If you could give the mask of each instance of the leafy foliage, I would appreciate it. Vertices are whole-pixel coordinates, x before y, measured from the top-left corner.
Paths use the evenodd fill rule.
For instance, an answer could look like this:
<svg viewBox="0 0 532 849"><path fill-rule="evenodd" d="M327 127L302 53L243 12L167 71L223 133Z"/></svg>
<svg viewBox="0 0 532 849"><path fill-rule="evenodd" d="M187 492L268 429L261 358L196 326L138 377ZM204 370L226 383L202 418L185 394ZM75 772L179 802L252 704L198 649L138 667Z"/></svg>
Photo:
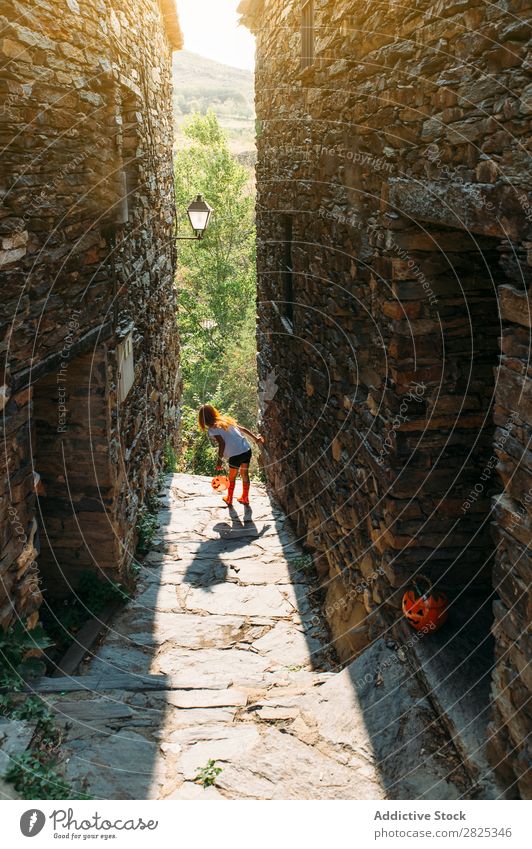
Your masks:
<svg viewBox="0 0 532 849"><path fill-rule="evenodd" d="M130 595L127 589L121 585L107 579L102 579L96 573L88 571L81 574L76 593L63 601L57 603L53 606L42 606L41 611L41 616L47 631L53 639L53 643L59 648L60 652L64 652L73 641L80 628L90 619L101 615L108 604L126 601Z"/></svg>
<svg viewBox="0 0 532 849"><path fill-rule="evenodd" d="M30 631L20 619L10 628L5 632L0 630L0 689L21 690L26 679L41 676L45 671L45 664L37 657L27 655L31 652L39 652L53 645L53 641L48 638L40 624Z"/></svg>
<svg viewBox="0 0 532 849"><path fill-rule="evenodd" d="M164 471L168 473L169 472L175 472L177 469L178 461L178 457L174 448L174 447L170 441L166 441L164 449Z"/></svg>
<svg viewBox="0 0 532 849"><path fill-rule="evenodd" d="M32 800L40 799L50 800L89 799L87 795L79 792L75 793L70 785L59 772L56 759L47 758L43 752L35 752L31 750L19 756L14 757L5 777L7 781L13 783L15 789L23 799Z"/></svg>
<svg viewBox="0 0 532 849"><path fill-rule="evenodd" d="M296 571L308 572L312 569L314 565L314 561L312 555L308 554L303 554L289 559L289 566Z"/></svg>
<svg viewBox="0 0 532 849"><path fill-rule="evenodd" d="M179 288L181 349L184 389L182 423L183 452L181 470L201 474L211 474L215 456L208 439L197 429L197 408L204 403L212 403L250 429L255 429L258 412L255 333L255 302L256 294L254 200L250 171L231 155L226 137L212 111L205 116L195 115L185 127L188 147L180 151L176 159L175 178L178 208L184 209L197 192L202 193L214 210L208 230L200 242L179 242L180 254Z"/></svg>
<svg viewBox="0 0 532 849"><path fill-rule="evenodd" d="M222 767L216 767L216 760L210 758L207 763L203 768L199 769L194 779L195 783L201 783L204 788L206 788L214 785L217 777L222 771Z"/></svg>
<svg viewBox="0 0 532 849"><path fill-rule="evenodd" d="M182 471L206 475L212 474L214 465L214 455L212 446L207 436L198 429L197 418L197 408L184 405L182 411L181 423L183 446L183 452L180 465Z"/></svg>
<svg viewBox="0 0 532 849"><path fill-rule="evenodd" d="M17 720L25 720L29 721L36 720L46 724L53 722L53 715L44 701L41 697L32 695L26 697L20 702L16 703L10 695L5 694L0 696L0 715L4 716Z"/></svg>
<svg viewBox="0 0 532 849"><path fill-rule="evenodd" d="M138 512L136 529L137 531L137 549L140 554L146 554L156 533L158 521L156 512L152 510L146 505L142 505Z"/></svg>
<svg viewBox="0 0 532 849"><path fill-rule="evenodd" d="M9 716L14 708L13 703L10 695L3 693L5 694L0 694L0 716Z"/></svg>
<svg viewBox="0 0 532 849"><path fill-rule="evenodd" d="M81 574L78 589L78 595L80 599L84 601L86 608L95 616L99 615L109 603L116 602L125 602L129 597L129 593L119 584L113 581L107 579L101 580L95 572L88 571Z"/></svg>
<svg viewBox="0 0 532 849"><path fill-rule="evenodd" d="M10 695L0 696L0 714L15 720L24 720L28 722L36 722L35 730L30 749L21 755L11 758L10 765L4 779L14 784L15 789L23 799L48 799L53 800L84 799L91 798L82 792L75 793L72 787L63 777L58 766L61 760L60 747L63 741L63 732L56 726L54 716L44 700L37 696L28 696L21 702L15 703Z"/></svg>
<svg viewBox="0 0 532 849"><path fill-rule="evenodd" d="M255 242L253 197L249 185L249 171L230 154L227 142L214 114L210 112L205 116L194 116L184 131L192 144L177 155L175 169L177 206L184 210L197 192L203 194L214 210L209 227L202 242L180 243L180 327L185 381L193 379L194 385L210 396L221 378L220 361L228 345L234 344L255 300ZM216 322L212 329L201 327L206 320Z"/></svg>

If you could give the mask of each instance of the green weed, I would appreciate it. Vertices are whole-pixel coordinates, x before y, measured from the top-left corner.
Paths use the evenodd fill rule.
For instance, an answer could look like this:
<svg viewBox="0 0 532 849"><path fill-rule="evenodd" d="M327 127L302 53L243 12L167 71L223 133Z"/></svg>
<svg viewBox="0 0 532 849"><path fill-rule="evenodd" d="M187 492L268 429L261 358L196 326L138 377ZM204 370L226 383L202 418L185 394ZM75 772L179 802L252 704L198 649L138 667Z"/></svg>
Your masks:
<svg viewBox="0 0 532 849"><path fill-rule="evenodd" d="M14 785L15 790L23 799L30 800L40 799L47 800L89 799L92 797L80 792L75 792L73 788L60 773L57 767L57 760L47 758L45 753L28 751L21 755L14 757L4 779Z"/></svg>
<svg viewBox="0 0 532 849"><path fill-rule="evenodd" d="M136 529L137 533L137 549L140 554L145 554L149 550L157 529L158 520L156 512L150 510L148 506L142 505L138 512Z"/></svg>
<svg viewBox="0 0 532 849"><path fill-rule="evenodd" d="M110 580L100 578L97 573L86 571L80 577L76 594L61 602L41 609L41 618L45 624L46 629L61 652L65 651L72 642L80 628L91 618L100 616L109 604L124 602L130 597L129 591L120 584Z"/></svg>
<svg viewBox="0 0 532 849"><path fill-rule="evenodd" d="M222 768L216 766L216 760L210 758L205 766L198 770L197 774L194 779L195 783L200 783L205 788L212 786L215 784L217 776L222 772Z"/></svg>
<svg viewBox="0 0 532 849"><path fill-rule="evenodd" d="M164 449L164 469L166 473L171 473L177 470L178 461L178 457L176 452L171 442L170 441L166 441Z"/></svg>
<svg viewBox="0 0 532 849"><path fill-rule="evenodd" d="M58 764L61 760L60 746L64 738L61 730L56 726L53 713L43 699L37 696L28 696L23 702L15 704L10 696L2 696L0 700L0 713L12 719L36 722L35 730L30 749L22 754L12 758L9 768L4 776L7 781L13 784L16 791L24 799L42 799L59 800L92 798L83 793L75 792L59 771Z"/></svg>
<svg viewBox="0 0 532 849"><path fill-rule="evenodd" d="M39 657L27 657L28 652L48 648L54 644L45 633L43 627L39 625L30 631L20 620L6 631L0 631L0 689L15 690L21 690L25 680L43 675L46 669L44 662Z"/></svg>
<svg viewBox="0 0 532 849"><path fill-rule="evenodd" d="M310 570L313 565L313 559L311 555L307 554L303 554L289 559L288 562L290 567L297 571L301 571L305 572Z"/></svg>

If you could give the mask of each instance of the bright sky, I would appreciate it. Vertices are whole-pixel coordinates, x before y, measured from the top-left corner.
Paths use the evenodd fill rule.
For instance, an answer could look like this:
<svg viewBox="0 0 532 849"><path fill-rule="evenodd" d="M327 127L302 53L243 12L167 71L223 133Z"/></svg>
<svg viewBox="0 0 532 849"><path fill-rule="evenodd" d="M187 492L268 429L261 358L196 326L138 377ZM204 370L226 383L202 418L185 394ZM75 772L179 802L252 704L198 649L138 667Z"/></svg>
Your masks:
<svg viewBox="0 0 532 849"><path fill-rule="evenodd" d="M231 66L253 70L254 66L254 38L247 29L237 24L238 19L236 10L240 0L177 0L176 4L184 37L184 49Z"/></svg>

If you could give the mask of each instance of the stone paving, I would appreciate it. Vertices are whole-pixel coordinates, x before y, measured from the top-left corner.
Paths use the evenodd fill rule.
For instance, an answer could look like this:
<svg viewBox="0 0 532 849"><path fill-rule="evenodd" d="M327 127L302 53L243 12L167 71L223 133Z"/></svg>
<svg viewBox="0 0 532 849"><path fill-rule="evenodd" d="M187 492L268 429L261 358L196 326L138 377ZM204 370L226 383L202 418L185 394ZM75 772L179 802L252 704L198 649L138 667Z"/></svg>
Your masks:
<svg viewBox="0 0 532 849"><path fill-rule="evenodd" d="M206 477L169 475L161 503L158 534L141 570L138 593L114 621L107 636L82 674L102 673L102 680L118 672L164 676L162 689L155 692L142 689L130 691L102 687L100 692L65 693L49 697L66 729L65 755L67 777L99 799L304 799L457 798L474 793L470 781L402 653L380 640L344 670L337 667L320 614L312 576L282 513L262 487L252 486L252 508L225 509ZM193 779L213 759L221 770L214 785L205 789Z"/></svg>

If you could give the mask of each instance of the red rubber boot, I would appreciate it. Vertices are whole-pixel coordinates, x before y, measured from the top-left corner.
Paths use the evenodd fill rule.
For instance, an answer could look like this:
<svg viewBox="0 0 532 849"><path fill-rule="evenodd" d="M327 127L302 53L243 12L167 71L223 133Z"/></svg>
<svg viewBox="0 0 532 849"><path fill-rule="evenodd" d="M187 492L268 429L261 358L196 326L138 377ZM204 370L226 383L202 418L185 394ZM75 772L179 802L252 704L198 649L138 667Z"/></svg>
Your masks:
<svg viewBox="0 0 532 849"><path fill-rule="evenodd" d="M233 501L233 497L235 486L235 481L233 481L229 483L227 495L222 500L224 501L227 506L231 506Z"/></svg>
<svg viewBox="0 0 532 849"><path fill-rule="evenodd" d="M243 483L243 489L242 496L236 500L243 505L249 505L249 494L250 486L249 482L247 483Z"/></svg>

